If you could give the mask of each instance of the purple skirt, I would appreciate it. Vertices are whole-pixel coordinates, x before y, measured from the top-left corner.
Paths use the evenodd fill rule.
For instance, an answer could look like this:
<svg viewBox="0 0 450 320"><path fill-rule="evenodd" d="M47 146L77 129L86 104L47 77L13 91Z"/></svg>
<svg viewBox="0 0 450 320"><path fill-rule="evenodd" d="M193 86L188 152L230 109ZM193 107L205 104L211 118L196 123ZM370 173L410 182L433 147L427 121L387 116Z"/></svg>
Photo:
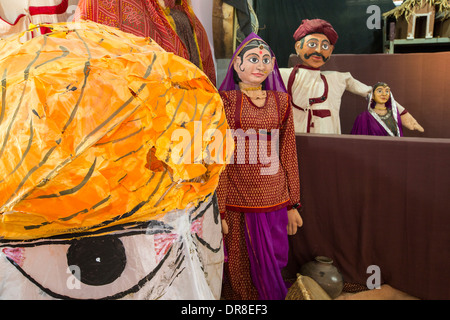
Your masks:
<svg viewBox="0 0 450 320"><path fill-rule="evenodd" d="M245 213L246 230L245 235L250 265L252 280L259 294L259 299L264 300L284 300L287 293L287 288L281 274L282 268L286 266L288 261L288 252L289 248L287 230L288 221L287 208L283 208L275 211L264 213Z"/></svg>

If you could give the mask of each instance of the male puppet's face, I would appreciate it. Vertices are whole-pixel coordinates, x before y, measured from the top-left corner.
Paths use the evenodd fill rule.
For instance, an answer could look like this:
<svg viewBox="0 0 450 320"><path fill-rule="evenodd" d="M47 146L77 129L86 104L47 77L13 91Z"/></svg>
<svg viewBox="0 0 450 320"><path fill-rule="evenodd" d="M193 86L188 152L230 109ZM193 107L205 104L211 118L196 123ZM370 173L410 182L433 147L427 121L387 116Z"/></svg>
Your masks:
<svg viewBox="0 0 450 320"><path fill-rule="evenodd" d="M303 61L303 65L314 68L319 68L325 64L329 59L333 51L334 47L330 42L328 38L324 35L319 33L315 33L306 36L301 39L295 43L295 47L297 54Z"/></svg>

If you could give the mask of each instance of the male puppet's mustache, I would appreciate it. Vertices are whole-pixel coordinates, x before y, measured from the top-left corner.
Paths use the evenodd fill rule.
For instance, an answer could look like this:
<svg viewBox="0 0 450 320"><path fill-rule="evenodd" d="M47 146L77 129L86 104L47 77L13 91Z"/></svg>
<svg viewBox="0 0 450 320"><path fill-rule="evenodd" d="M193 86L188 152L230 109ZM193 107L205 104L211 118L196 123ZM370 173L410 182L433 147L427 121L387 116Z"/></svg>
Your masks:
<svg viewBox="0 0 450 320"><path fill-rule="evenodd" d="M329 57L327 58L323 55L319 53L315 52L309 55L307 54L304 55L305 59L309 59L310 57L316 55L314 56L318 56L322 58L324 62L327 62L329 59Z"/></svg>

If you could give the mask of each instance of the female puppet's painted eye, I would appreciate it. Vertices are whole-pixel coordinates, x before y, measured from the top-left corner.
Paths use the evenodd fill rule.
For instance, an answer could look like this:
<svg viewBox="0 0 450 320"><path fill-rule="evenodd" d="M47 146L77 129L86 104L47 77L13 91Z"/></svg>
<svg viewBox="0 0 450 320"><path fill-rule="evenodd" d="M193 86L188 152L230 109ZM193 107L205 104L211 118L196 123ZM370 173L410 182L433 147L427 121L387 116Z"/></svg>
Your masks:
<svg viewBox="0 0 450 320"><path fill-rule="evenodd" d="M390 89L388 88L378 88L376 91L377 94L386 94L386 95L390 94Z"/></svg>
<svg viewBox="0 0 450 320"><path fill-rule="evenodd" d="M262 60L263 64L270 64L271 63L271 59L267 58L263 58L263 62Z"/></svg>
<svg viewBox="0 0 450 320"><path fill-rule="evenodd" d="M259 59L257 57L253 56L254 57L250 57L248 60L252 63L254 63L254 64L259 62Z"/></svg>

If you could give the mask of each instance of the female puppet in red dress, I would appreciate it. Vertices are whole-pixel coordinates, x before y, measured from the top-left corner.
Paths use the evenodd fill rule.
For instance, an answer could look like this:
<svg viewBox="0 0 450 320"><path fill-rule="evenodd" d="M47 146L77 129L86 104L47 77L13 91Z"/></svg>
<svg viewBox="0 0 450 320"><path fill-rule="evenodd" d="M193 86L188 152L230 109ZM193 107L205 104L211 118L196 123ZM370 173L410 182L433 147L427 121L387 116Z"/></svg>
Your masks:
<svg viewBox="0 0 450 320"><path fill-rule="evenodd" d="M273 52L261 38L252 33L243 41L234 54L229 66L227 74L219 90L222 98L230 130L236 140L234 156L221 175L217 192L223 225L225 246L227 251L227 261L225 265L222 295L224 299L284 299L287 289L281 275L281 269L287 264L288 250L288 234L294 234L303 223L298 210L300 206L300 190L297 155L292 109L289 97L283 84Z"/></svg>

